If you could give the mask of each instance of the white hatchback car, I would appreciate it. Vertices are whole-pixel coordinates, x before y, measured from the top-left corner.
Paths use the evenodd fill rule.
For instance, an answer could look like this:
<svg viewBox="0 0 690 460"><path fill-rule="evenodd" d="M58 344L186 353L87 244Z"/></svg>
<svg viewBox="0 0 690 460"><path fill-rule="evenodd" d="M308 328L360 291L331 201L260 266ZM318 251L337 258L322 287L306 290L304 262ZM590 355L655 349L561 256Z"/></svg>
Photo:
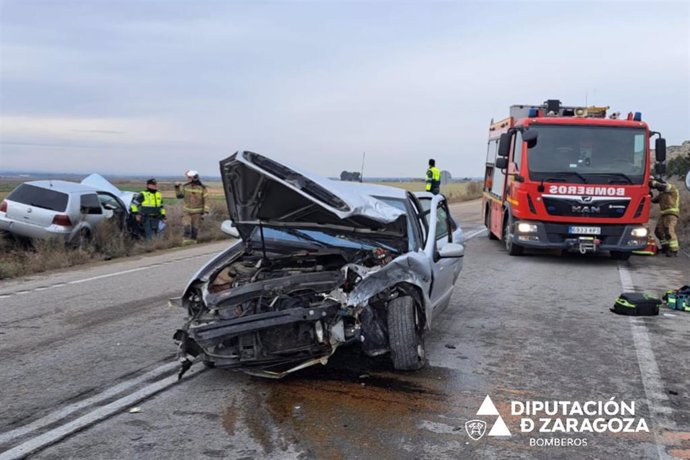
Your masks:
<svg viewBox="0 0 690 460"><path fill-rule="evenodd" d="M101 176L93 173L80 183L56 180L42 180L23 183L14 189L0 204L0 230L9 232L20 237L35 239L43 239L56 237L71 243L77 243L90 239L97 224L108 219L115 219L119 227L124 229L132 196L132 192L121 192Z"/></svg>

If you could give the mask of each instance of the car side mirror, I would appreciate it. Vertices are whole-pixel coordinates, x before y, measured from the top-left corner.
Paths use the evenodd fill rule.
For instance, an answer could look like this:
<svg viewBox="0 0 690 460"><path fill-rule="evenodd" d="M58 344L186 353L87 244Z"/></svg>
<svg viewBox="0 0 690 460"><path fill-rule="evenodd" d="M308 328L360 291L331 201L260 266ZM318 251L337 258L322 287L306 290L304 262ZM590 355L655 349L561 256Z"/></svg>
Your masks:
<svg viewBox="0 0 690 460"><path fill-rule="evenodd" d="M240 238L240 235L237 229L234 225L234 223L230 220L224 220L221 225L221 231L226 234L234 238Z"/></svg>
<svg viewBox="0 0 690 460"><path fill-rule="evenodd" d="M686 176L685 181L685 185L689 192L690 190L690 170Z"/></svg>
<svg viewBox="0 0 690 460"><path fill-rule="evenodd" d="M464 245L457 243L448 243L441 247L438 251L438 258L457 258L464 257Z"/></svg>
<svg viewBox="0 0 690 460"><path fill-rule="evenodd" d="M664 162L666 159L666 139L658 137L655 142L655 151L656 161L660 163Z"/></svg>

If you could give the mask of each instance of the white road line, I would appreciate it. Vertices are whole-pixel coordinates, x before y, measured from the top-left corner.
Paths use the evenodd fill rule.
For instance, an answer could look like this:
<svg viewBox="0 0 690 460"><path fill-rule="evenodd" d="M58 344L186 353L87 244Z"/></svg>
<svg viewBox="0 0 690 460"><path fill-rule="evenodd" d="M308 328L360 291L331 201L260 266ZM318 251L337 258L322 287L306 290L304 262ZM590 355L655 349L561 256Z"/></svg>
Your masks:
<svg viewBox="0 0 690 460"><path fill-rule="evenodd" d="M652 429L659 458L663 459L672 458L665 452L664 447L659 438L659 428L668 429L676 429L675 423L669 417L672 411L669 400L664 387L658 365L656 361L647 329L644 322L634 317L629 317L629 321L641 376L646 400L650 413ZM635 287L630 272L620 263L618 267L621 285L624 292L635 292Z"/></svg>
<svg viewBox="0 0 690 460"><path fill-rule="evenodd" d="M69 285L80 284L85 282L117 276L130 273L136 272L150 268L150 266L144 266L137 268L101 275L83 279L71 281L67 283Z"/></svg>
<svg viewBox="0 0 690 460"><path fill-rule="evenodd" d="M96 280L132 273L154 267L186 261L197 258L217 254L217 251L172 260L171 261L155 263L144 266L122 271L100 275L96 276L67 282L57 283L53 285L40 287L32 289L7 293L0 295L0 298L9 297L15 295L25 295L34 292L70 285L74 285Z"/></svg>
<svg viewBox="0 0 690 460"><path fill-rule="evenodd" d="M174 361L165 364L142 375L118 384L98 394L64 407L50 414L28 424L7 432L0 434L0 445L6 444L11 442L22 436L50 425L59 421L75 412L93 405L115 396L133 387L174 369L180 365Z"/></svg>
<svg viewBox="0 0 690 460"><path fill-rule="evenodd" d="M19 460L34 452L57 442L73 433L115 414L138 402L154 395L172 386L178 382L177 375L173 375L151 384L133 393L94 410L68 423L53 429L31 439L11 449L0 454L0 460ZM185 380L205 370L204 366L198 366L198 370L190 369L187 373Z"/></svg>
<svg viewBox="0 0 690 460"><path fill-rule="evenodd" d="M465 236L465 241L469 240L483 233L487 230L486 228L482 228L480 229L475 231Z"/></svg>

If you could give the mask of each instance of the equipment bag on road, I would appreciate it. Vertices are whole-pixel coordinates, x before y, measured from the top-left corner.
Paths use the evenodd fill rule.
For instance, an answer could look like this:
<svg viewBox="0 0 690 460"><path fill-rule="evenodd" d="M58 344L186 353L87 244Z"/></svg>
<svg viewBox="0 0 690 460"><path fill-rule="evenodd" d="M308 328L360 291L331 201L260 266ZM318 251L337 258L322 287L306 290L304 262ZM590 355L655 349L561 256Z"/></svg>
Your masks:
<svg viewBox="0 0 690 460"><path fill-rule="evenodd" d="M666 302L667 306L671 309L683 311L690 312L690 286L686 285L677 290L667 291L663 298Z"/></svg>
<svg viewBox="0 0 690 460"><path fill-rule="evenodd" d="M614 313L633 316L651 316L659 314L659 308L662 304L662 300L651 294L635 293L622 293L618 298L611 309Z"/></svg>

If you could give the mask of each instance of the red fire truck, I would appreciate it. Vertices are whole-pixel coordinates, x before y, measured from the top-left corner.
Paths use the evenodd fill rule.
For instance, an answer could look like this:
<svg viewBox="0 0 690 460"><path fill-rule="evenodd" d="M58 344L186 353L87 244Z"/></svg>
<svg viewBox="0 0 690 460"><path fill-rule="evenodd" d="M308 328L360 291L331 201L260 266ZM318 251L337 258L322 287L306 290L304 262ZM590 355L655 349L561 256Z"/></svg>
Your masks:
<svg viewBox="0 0 690 460"><path fill-rule="evenodd" d="M483 198L484 221L491 239L501 239L510 255L520 255L525 248L556 249L586 253L608 250L612 258L625 260L635 251L647 245L650 203L649 180L652 172L650 142L655 135L656 174L664 174L666 150L665 141L658 132L650 131L638 111L623 118L617 112L606 117L607 107L588 106L584 107L564 106L557 100L547 100L543 105L512 105L508 118L490 124Z"/></svg>

